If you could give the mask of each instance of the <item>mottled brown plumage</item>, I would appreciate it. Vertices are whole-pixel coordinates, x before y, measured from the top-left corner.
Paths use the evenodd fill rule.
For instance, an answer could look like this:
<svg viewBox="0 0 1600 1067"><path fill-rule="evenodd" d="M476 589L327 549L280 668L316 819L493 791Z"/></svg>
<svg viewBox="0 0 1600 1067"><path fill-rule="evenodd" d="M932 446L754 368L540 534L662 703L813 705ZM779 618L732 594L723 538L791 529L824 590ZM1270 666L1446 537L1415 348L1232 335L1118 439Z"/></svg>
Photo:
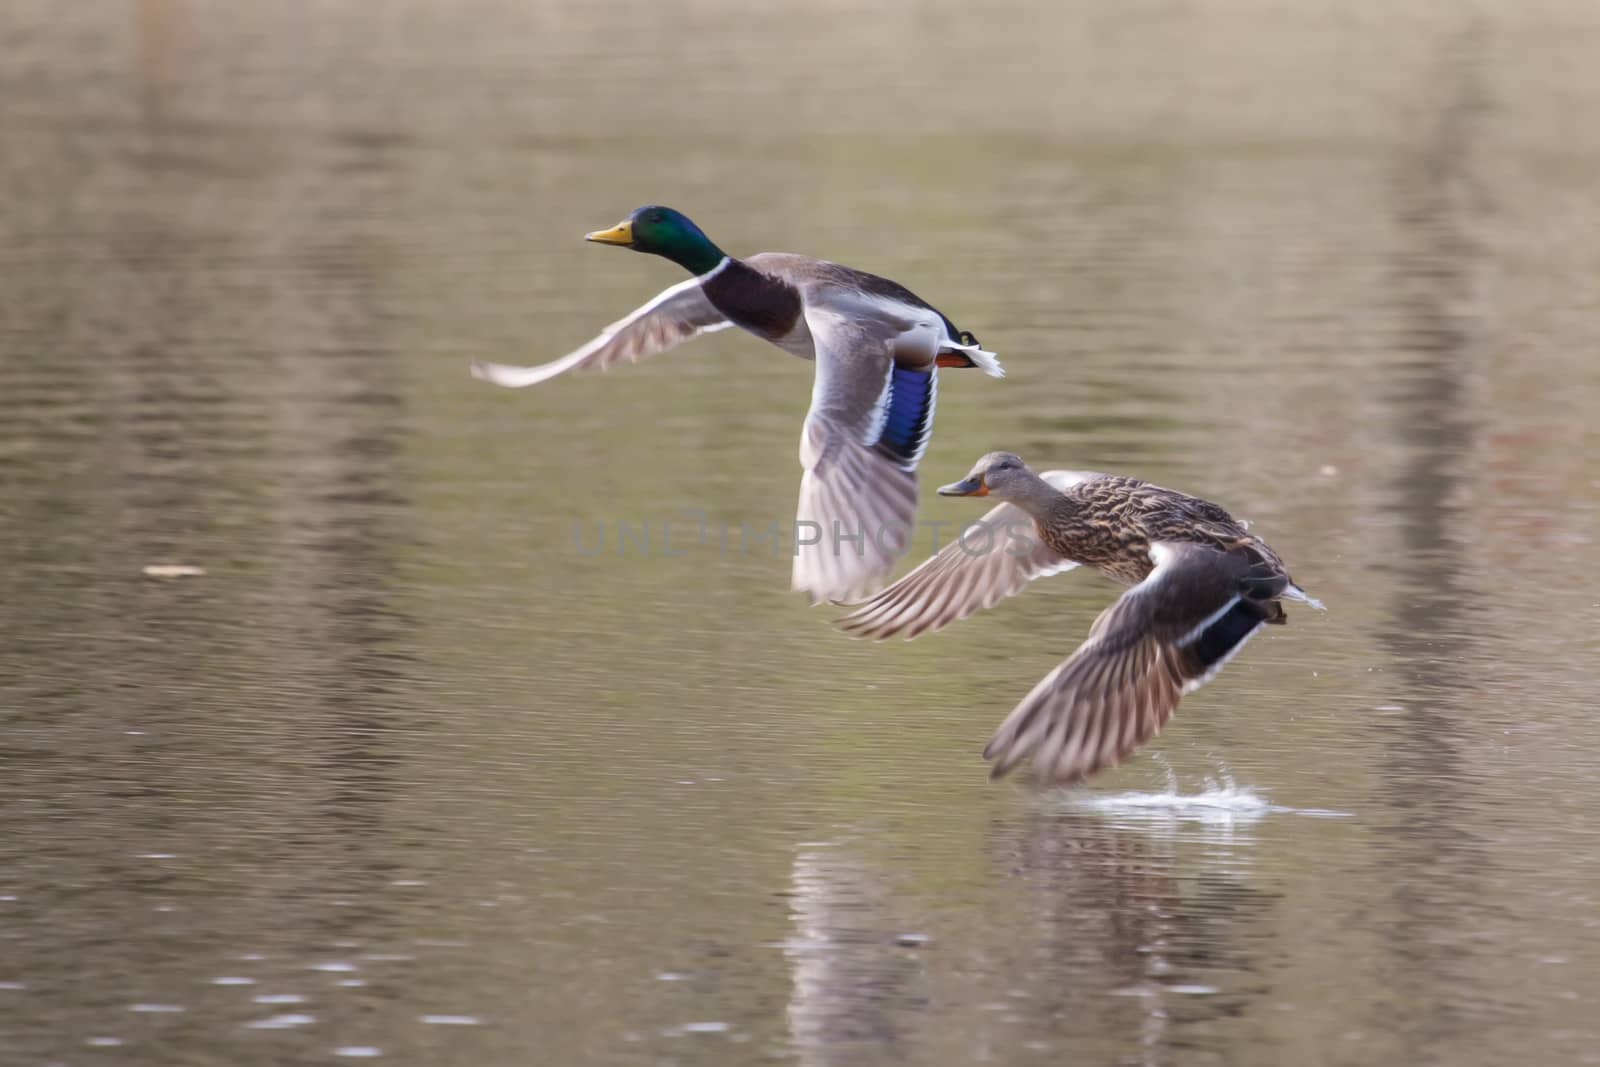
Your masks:
<svg viewBox="0 0 1600 1067"><path fill-rule="evenodd" d="M984 751L998 777L1031 755L1042 780L1055 785L1076 781L1119 761L1162 728L1182 694L1208 681L1262 624L1286 622L1282 599L1296 599L1321 608L1294 585L1276 553L1219 505L1136 479L1088 472L1052 471L1036 474L1011 453L991 453L979 461L965 481L940 489L942 495L997 496L1003 501L959 540L840 621L841 628L862 637L916 636L988 607L1042 576L1084 564L1131 588L1097 618L1077 652L1043 679L1007 718Z"/></svg>
<svg viewBox="0 0 1600 1067"><path fill-rule="evenodd" d="M1059 554L1126 584L1142 582L1154 568L1149 546L1158 542L1200 544L1225 552L1240 552L1250 559L1266 584L1256 597L1267 601L1280 593L1289 580L1277 555L1218 504L1130 477L1105 475L1073 484L1051 501L1049 511L1036 522L1042 541Z"/></svg>

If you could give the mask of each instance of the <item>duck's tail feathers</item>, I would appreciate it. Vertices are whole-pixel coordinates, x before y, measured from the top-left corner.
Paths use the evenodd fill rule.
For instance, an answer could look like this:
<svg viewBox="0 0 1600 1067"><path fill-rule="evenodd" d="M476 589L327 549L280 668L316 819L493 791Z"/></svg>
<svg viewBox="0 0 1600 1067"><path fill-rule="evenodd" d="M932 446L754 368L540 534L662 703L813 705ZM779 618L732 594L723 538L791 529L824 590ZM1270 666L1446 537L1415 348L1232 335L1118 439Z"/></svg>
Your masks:
<svg viewBox="0 0 1600 1067"><path fill-rule="evenodd" d="M1286 599L1303 603L1316 610L1321 611L1327 610L1323 602L1310 596L1291 582L1282 595Z"/></svg>
<svg viewBox="0 0 1600 1067"><path fill-rule="evenodd" d="M959 342L948 338L941 342L940 348L963 352L979 368L987 375L997 378L1005 378L1005 372L995 353L983 349L971 331L961 331Z"/></svg>

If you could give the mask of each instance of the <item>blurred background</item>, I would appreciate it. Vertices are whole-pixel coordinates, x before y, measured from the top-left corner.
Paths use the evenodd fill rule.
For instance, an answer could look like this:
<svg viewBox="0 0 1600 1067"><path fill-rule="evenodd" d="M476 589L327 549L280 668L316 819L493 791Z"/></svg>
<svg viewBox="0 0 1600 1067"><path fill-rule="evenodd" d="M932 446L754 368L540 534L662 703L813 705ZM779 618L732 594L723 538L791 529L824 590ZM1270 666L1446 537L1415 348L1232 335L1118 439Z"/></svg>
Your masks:
<svg viewBox="0 0 1600 1067"><path fill-rule="evenodd" d="M379 1061L424 1064L1471 1064L1600 1062L1595 575L1600 389L1600 8L1585 1L1124 0L761 4L625 0L295 2L7 0L0 33L0 1063L184 1065ZM734 254L787 249L837 260L905 282L1002 355L1009 378L947 373L924 485L953 480L984 450L1010 448L1043 466L1117 470L1201 494L1248 518L1328 608L1263 635L1131 762L1069 793L988 781L978 750L1018 697L1077 644L1116 588L1080 571L913 645L849 642L788 590L788 558L675 540L672 551L578 552L573 532L701 513L736 527L792 517L811 367L732 330L620 372L508 393L468 379L470 358L527 363L558 357L683 275L669 263L580 241L648 201L684 209ZM965 522L973 503L927 496L923 518Z"/></svg>

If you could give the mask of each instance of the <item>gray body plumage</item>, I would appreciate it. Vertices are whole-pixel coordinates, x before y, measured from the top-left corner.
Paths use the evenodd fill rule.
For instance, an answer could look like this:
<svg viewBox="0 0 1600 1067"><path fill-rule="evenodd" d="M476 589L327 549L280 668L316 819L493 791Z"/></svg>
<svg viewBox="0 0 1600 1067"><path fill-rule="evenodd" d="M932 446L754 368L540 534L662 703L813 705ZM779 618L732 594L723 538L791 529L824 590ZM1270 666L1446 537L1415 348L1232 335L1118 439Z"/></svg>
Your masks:
<svg viewBox="0 0 1600 1067"><path fill-rule="evenodd" d="M513 389L537 384L568 371L603 369L662 353L700 334L735 325L799 357L816 361L812 401L801 435L802 478L797 513L793 586L815 601L852 601L882 586L909 542L917 505L916 466L931 430L939 358L949 352L995 376L1004 376L998 362L934 308L897 283L841 265L788 253L762 253L743 260L727 257L706 273L674 286L565 358L531 368L474 362L474 376ZM892 421L910 402L921 406L899 438L890 434L908 420ZM896 395L895 389L923 388L923 396ZM926 377L896 378L896 368Z"/></svg>

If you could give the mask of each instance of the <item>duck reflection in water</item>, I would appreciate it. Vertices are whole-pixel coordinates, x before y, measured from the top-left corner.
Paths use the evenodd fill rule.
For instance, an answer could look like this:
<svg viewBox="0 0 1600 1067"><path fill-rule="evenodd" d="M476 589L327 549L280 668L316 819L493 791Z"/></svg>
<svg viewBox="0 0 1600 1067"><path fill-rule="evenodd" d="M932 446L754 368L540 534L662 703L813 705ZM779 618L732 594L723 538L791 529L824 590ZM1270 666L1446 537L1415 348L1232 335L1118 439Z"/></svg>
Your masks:
<svg viewBox="0 0 1600 1067"><path fill-rule="evenodd" d="M936 1053L962 1063L1022 1044L1042 1052L1075 1053L1115 1062L1160 1063L1175 1046L1203 1039L1185 1025L1237 1014L1245 997L1263 986L1241 927L1264 915L1273 898L1240 883L1216 836L1235 830L1205 826L1206 856L1187 855L1190 831L1164 822L1122 826L1090 812L1043 812L993 826L989 833L992 872L980 910L995 919L954 937L917 925L915 896L906 894L907 879L845 847L807 846L795 857L790 888L794 936L784 945L792 975L788 1031L803 1064L828 1065L884 1062L886 1057L919 1060Z"/></svg>
<svg viewBox="0 0 1600 1067"><path fill-rule="evenodd" d="M896 939L904 932L896 927L891 909L892 883L878 869L844 849L807 845L795 858L792 874L791 910L795 933L784 949L792 967L792 989L788 1012L790 1035L806 1065L867 1062L887 1048L902 1048L920 1026L929 1001L923 962Z"/></svg>
<svg viewBox="0 0 1600 1067"><path fill-rule="evenodd" d="M1034 916L1029 939L995 947L997 973L1029 976L1017 1012L1044 1043L1063 1048L1104 1048L1122 1062L1161 1063L1174 1046L1193 1047L1199 1035L1183 1032L1186 1025L1238 1013L1243 993L1261 988L1245 927L1264 916L1275 898L1241 883L1230 846L1249 842L1234 824L1182 824L1168 820L1115 821L1095 812L1038 812L1015 824L995 826L991 839L995 864L1022 895L1010 905Z"/></svg>

